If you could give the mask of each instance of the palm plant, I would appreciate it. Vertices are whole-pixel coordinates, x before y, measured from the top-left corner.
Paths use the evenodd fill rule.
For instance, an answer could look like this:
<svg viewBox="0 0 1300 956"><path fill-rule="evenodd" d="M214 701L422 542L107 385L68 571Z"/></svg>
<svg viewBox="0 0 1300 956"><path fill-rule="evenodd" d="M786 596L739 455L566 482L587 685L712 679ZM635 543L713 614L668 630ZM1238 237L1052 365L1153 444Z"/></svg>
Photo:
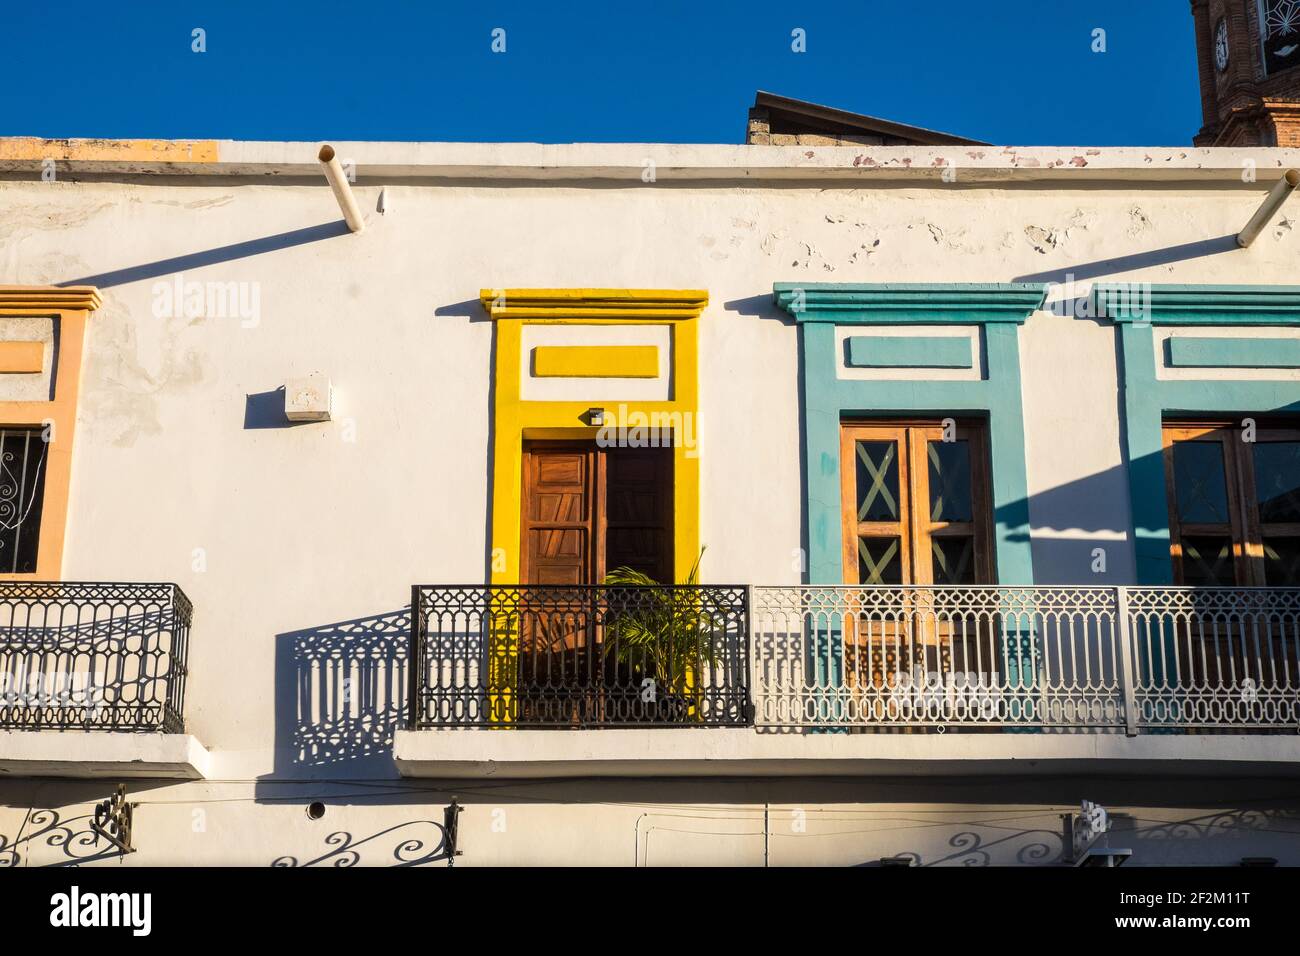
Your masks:
<svg viewBox="0 0 1300 956"><path fill-rule="evenodd" d="M609 588L641 588L636 601L620 608L616 616L611 617L607 652L652 680L665 696L685 702L700 696L700 669L716 663L719 654L715 645L717 623L698 591L700 562L704 552L702 548L681 588L665 587L645 573L628 567L616 568L605 576L603 584Z"/></svg>

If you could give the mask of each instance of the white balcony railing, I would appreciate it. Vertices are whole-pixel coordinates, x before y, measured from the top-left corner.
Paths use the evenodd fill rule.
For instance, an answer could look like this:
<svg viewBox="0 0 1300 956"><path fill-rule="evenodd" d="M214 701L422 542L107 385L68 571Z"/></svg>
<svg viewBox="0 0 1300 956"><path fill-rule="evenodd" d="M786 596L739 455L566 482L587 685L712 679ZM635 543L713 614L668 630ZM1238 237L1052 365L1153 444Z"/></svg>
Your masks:
<svg viewBox="0 0 1300 956"><path fill-rule="evenodd" d="M755 725L766 730L936 728L967 731L988 728L1127 733L1196 729L1208 731L1300 731L1300 589L1263 588L933 587L876 587L803 586L753 588L750 627Z"/></svg>

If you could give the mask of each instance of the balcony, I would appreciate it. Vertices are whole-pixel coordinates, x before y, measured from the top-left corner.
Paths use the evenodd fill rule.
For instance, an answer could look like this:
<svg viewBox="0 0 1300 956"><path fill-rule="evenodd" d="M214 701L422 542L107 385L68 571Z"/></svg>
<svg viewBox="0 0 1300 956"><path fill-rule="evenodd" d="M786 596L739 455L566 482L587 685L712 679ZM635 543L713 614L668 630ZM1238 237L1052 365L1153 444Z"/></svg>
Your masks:
<svg viewBox="0 0 1300 956"><path fill-rule="evenodd" d="M50 776L200 776L208 754L184 730L184 698L192 604L177 586L168 584L29 582L0 582L0 773Z"/></svg>
<svg viewBox="0 0 1300 956"><path fill-rule="evenodd" d="M412 679L409 726L415 728L685 728L740 727L750 725L748 679L745 587L457 586L413 589Z"/></svg>
<svg viewBox="0 0 1300 956"><path fill-rule="evenodd" d="M1198 588L803 587L755 589L751 637L755 662L756 726L777 729L984 731L998 729L1134 734L1175 730L1217 733L1300 732L1300 589Z"/></svg>
<svg viewBox="0 0 1300 956"><path fill-rule="evenodd" d="M1300 588L850 587L551 588L508 587L416 587L413 596L413 668L408 729L397 735L397 765L407 775L785 774L1078 771L1159 773L1191 768L1274 772L1300 757ZM454 732L467 728L525 731L486 738ZM605 728L622 732L592 735L570 732Z"/></svg>

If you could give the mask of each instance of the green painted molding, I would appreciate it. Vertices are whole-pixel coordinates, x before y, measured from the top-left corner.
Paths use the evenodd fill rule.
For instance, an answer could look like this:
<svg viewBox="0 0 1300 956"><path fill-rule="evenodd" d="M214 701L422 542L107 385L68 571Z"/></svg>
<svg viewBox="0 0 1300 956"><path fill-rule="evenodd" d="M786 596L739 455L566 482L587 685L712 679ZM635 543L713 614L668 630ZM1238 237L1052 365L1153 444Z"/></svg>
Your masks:
<svg viewBox="0 0 1300 956"><path fill-rule="evenodd" d="M968 369L973 367L973 340L964 336L851 336L846 339L846 365L853 368Z"/></svg>
<svg viewBox="0 0 1300 956"><path fill-rule="evenodd" d="M1156 325L1300 325L1300 286L1236 285L1172 285L1133 282L1096 284L1092 291L1094 314L1119 323L1147 322Z"/></svg>
<svg viewBox="0 0 1300 956"><path fill-rule="evenodd" d="M773 287L776 302L796 317L799 327L802 413L805 540L808 558L806 582L827 585L843 583L840 438L842 422L906 416L973 416L987 422L991 474L996 582L1006 585L1033 584L1018 336L1018 327L1045 300L1045 284L895 284L891 285L778 283ZM984 376L978 380L907 379L879 380L841 379L843 352L837 346L836 325L892 324L981 325L985 357Z"/></svg>
<svg viewBox="0 0 1300 956"><path fill-rule="evenodd" d="M965 325L1000 323L1023 324L1045 301L1047 287L1045 283L814 283L783 282L773 285L774 302L801 323L824 322L840 324L920 324Z"/></svg>
<svg viewBox="0 0 1300 956"><path fill-rule="evenodd" d="M1236 286L1146 286L1150 296L1142 302L1130 294L1142 284L1095 285L1094 300L1117 325L1120 342L1125 464L1128 479L1137 583L1144 585L1172 584L1172 571L1162 432L1162 422L1170 416L1294 414L1300 411L1300 382L1209 379L1157 379L1154 325L1300 325L1300 287ZM1272 340L1248 339L1195 339L1191 342L1213 342L1216 350L1232 348L1234 343L1253 343ZM1226 367L1222 353L1213 355L1215 365ZM1174 336L1168 342L1189 341L1188 337Z"/></svg>
<svg viewBox="0 0 1300 956"><path fill-rule="evenodd" d="M1175 335L1165 339L1166 357L1166 368L1220 368L1293 369L1300 368L1300 338L1212 338Z"/></svg>

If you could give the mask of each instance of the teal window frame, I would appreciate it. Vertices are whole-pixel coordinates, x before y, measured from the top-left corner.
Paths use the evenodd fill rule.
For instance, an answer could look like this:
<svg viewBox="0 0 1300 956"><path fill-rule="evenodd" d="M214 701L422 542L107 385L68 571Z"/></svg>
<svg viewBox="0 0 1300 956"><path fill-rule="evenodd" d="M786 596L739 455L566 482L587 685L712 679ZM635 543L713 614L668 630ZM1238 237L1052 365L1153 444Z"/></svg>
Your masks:
<svg viewBox="0 0 1300 956"><path fill-rule="evenodd" d="M1154 326L1231 327L1300 326L1300 287L1257 285L1179 285L1132 283L1110 283L1093 286L1094 315L1110 319L1118 327L1124 435L1123 443L1130 495L1131 527L1137 582L1147 586L1173 584L1169 521L1162 439L1163 422L1170 417L1206 415L1217 417L1300 413L1300 381L1191 379L1167 380L1157 379ZM1225 364L1220 367L1241 369L1241 364ZM1173 365L1188 373L1194 368Z"/></svg>
<svg viewBox="0 0 1300 956"><path fill-rule="evenodd" d="M803 453L806 580L809 584L843 584L840 430L842 422L900 417L979 418L986 422L988 434L995 566L998 583L1012 585L1033 584L1018 334L1018 327L1044 303L1047 286L1042 283L933 283L862 284L781 282L773 285L774 302L793 317L798 327ZM843 358L835 335L838 327L893 325L981 326L984 349L983 376L977 380L863 380L838 377Z"/></svg>

